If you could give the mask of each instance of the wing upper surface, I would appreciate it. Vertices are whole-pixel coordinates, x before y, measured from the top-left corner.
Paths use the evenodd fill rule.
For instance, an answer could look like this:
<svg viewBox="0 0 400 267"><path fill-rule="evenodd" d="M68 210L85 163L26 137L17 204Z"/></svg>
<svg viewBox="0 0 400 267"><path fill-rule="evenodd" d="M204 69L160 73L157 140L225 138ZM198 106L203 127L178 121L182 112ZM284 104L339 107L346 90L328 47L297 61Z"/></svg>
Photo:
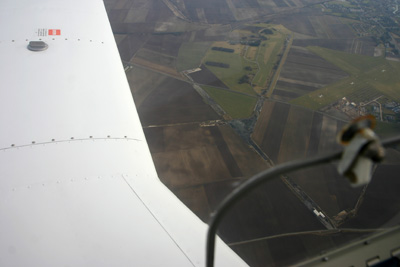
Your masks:
<svg viewBox="0 0 400 267"><path fill-rule="evenodd" d="M204 260L206 226L185 207L158 179L132 98L102 1L97 0L79 1L9 1L0 2L0 57L0 78L2 85L0 92L0 120L2 127L0 131L0 237L0 265L30 265L51 266L65 264L74 266L83 265L102 265L173 266L202 265ZM216 260L227 266L243 265L243 261L220 241ZM27 49L29 41L46 41L48 49L41 52L32 52Z"/></svg>

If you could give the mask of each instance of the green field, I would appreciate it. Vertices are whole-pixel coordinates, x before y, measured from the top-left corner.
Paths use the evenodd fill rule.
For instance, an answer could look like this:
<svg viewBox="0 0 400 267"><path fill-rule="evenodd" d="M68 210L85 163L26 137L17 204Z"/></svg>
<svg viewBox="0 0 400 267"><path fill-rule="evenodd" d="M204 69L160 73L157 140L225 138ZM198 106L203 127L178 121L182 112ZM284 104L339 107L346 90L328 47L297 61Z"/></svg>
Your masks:
<svg viewBox="0 0 400 267"><path fill-rule="evenodd" d="M203 61L204 63L207 61L219 62L229 64L230 68L223 68L211 66L206 67L211 71L231 89L236 91L246 93L246 94L257 95L253 89L250 84L246 83L239 84L238 82L240 78L244 75L250 74L254 73L257 69L257 64L253 63L246 60L238 54L234 53L229 53L218 51L212 50L210 49L207 54ZM245 70L246 67L250 67L252 69L251 71Z"/></svg>
<svg viewBox="0 0 400 267"><path fill-rule="evenodd" d="M310 51L318 55L342 69L346 72L352 75L356 75L362 73L372 70L378 66L387 64L388 61L381 57L374 57L356 54L352 54L320 47L313 46L315 47L307 47Z"/></svg>
<svg viewBox="0 0 400 267"><path fill-rule="evenodd" d="M256 98L222 89L209 86L201 86L209 95L211 97L221 106L228 115L235 119L249 117L252 113L257 100Z"/></svg>
<svg viewBox="0 0 400 267"><path fill-rule="evenodd" d="M224 47L234 49L235 53L230 53L209 49L203 60L203 63L210 61L229 64L230 68L223 68L211 66L206 67L211 71L231 89L240 92L248 94L255 95L267 87L267 79L272 76L273 68L278 60L278 55L283 47L288 30L280 25L255 24L246 26L260 27L260 32L256 35L267 40L262 40L257 50L250 46L243 44L230 44L227 42L216 42L212 46ZM241 38L251 38L256 34L242 29L236 30ZM253 86L248 83L239 83L240 78L245 75L248 76ZM262 29L272 29L273 34L260 33Z"/></svg>
<svg viewBox="0 0 400 267"><path fill-rule="evenodd" d="M362 101L373 100L369 98L381 95L383 95L400 103L400 63L386 60L382 57L373 57L355 54L351 54L319 47L309 47L308 49L347 72L350 76L344 79L291 101L291 103L307 107L315 110L323 107L335 102L344 97L348 98L352 101ZM357 99L353 100L349 97L357 95Z"/></svg>
<svg viewBox="0 0 400 267"><path fill-rule="evenodd" d="M254 78L253 80L253 84L260 87L266 87L267 80L272 72L275 64L278 60L278 53L282 50L286 37L287 36L283 34L276 31L273 35L269 35L269 40L262 42L262 43L259 49L259 54L257 58L257 61L260 67L260 70Z"/></svg>
<svg viewBox="0 0 400 267"><path fill-rule="evenodd" d="M201 62L201 60L204 56L209 48L211 44L211 42L189 42L187 43L183 43L181 46L179 50L177 64L177 70L180 71L196 68L200 66Z"/></svg>

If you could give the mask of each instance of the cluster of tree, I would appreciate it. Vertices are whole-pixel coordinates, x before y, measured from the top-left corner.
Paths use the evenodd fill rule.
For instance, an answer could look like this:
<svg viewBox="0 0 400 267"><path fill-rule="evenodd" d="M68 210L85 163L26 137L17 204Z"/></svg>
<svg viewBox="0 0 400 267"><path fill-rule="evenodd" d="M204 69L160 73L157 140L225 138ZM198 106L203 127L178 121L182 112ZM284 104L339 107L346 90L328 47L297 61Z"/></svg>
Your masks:
<svg viewBox="0 0 400 267"><path fill-rule="evenodd" d="M261 33L268 34L273 34L274 32L270 29L265 29L261 31Z"/></svg>
<svg viewBox="0 0 400 267"><path fill-rule="evenodd" d="M244 69L248 71L252 71L252 67L248 66L247 65Z"/></svg>
<svg viewBox="0 0 400 267"><path fill-rule="evenodd" d="M234 51L234 49L227 48L221 47L212 47L212 51L213 50L224 52L233 53Z"/></svg>
<svg viewBox="0 0 400 267"><path fill-rule="evenodd" d="M243 75L239 80L238 83L241 84L246 83L250 83L250 80L248 76L247 75Z"/></svg>
<svg viewBox="0 0 400 267"><path fill-rule="evenodd" d="M211 66L223 68L228 68L231 66L228 64L222 63L220 62L206 61L205 64Z"/></svg>
<svg viewBox="0 0 400 267"><path fill-rule="evenodd" d="M249 40L247 43L247 45L252 46L259 46L261 43L261 39L256 39L258 40Z"/></svg>

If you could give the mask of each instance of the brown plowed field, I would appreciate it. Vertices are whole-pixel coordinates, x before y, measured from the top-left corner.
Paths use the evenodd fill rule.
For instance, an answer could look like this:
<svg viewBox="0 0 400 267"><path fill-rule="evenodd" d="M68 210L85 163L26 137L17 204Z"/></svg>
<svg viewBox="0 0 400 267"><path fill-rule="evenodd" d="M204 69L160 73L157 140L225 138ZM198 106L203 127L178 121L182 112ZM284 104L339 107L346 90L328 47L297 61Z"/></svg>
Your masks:
<svg viewBox="0 0 400 267"><path fill-rule="evenodd" d="M254 140L275 163L281 163L317 154L335 150L339 146L335 143L335 139L338 129L338 125L342 126L344 122L338 121L324 115L298 107L293 107L280 103L275 103L273 110L269 109L263 109L257 123L253 134ZM331 165L325 166L297 172L289 175L297 183L304 189L307 194L322 207L323 210L332 216L345 209L353 207L358 196L359 189L354 191L348 184L346 180L340 177ZM266 101L264 107L274 102ZM259 136L263 136L262 141ZM263 115L264 111L267 115Z"/></svg>
<svg viewBox="0 0 400 267"><path fill-rule="evenodd" d="M128 34L118 45L119 52L122 60L125 61L129 62L137 51L141 48L146 41L147 37L147 35L139 33L135 33L137 34Z"/></svg>
<svg viewBox="0 0 400 267"><path fill-rule="evenodd" d="M262 142L258 144L262 150L266 153L272 161L276 163L278 158L282 138L290 108L290 105L282 103L277 102L274 106L271 117L270 117L269 121L262 121L258 120L257 123L268 123L263 136Z"/></svg>
<svg viewBox="0 0 400 267"><path fill-rule="evenodd" d="M150 71L139 68L135 68L127 73L128 81L133 81L131 88L134 98L138 95L137 108L143 126L154 125L162 125L174 123L200 122L205 121L219 119L218 115L206 104L201 97L193 88L190 84L161 74L155 74Z"/></svg>
<svg viewBox="0 0 400 267"><path fill-rule="evenodd" d="M308 14L296 14L296 16L281 16L274 19L273 23L277 24L281 24L283 25L290 30L299 33L315 37L317 37L317 35L310 21L309 22Z"/></svg>
<svg viewBox="0 0 400 267"><path fill-rule="evenodd" d="M183 42L187 42L190 38L191 33L182 33L180 34L159 34L151 35L145 45L144 48L163 54L164 54L176 57L178 56L179 49L181 45Z"/></svg>
<svg viewBox="0 0 400 267"><path fill-rule="evenodd" d="M201 68L202 70L197 72L191 73L190 76L196 83L217 87L229 89L221 80L217 77L204 65L202 65Z"/></svg>
<svg viewBox="0 0 400 267"><path fill-rule="evenodd" d="M314 112L312 116L313 120L311 125L311 129L309 141L309 145L307 151L307 156L312 156L318 153L318 147L321 134L321 128L322 124L323 116L321 113Z"/></svg>
<svg viewBox="0 0 400 267"><path fill-rule="evenodd" d="M310 133L311 129L310 126L312 122L312 118L309 111L302 108L292 107L289 112L282 138L281 145L277 162L279 163L304 157L306 153L308 146ZM298 148L295 150L292 148Z"/></svg>
<svg viewBox="0 0 400 267"><path fill-rule="evenodd" d="M232 185L240 181L238 178L248 177L268 167L268 166L257 154L242 142L229 126L225 125L219 126L201 127L197 124L188 124L184 125L162 126L156 127L144 128L146 136L156 167L160 179L172 190L191 208L206 222L209 216L209 211L215 208L216 203L209 204L210 199L221 198L232 189ZM226 188L220 192L210 195L210 190L207 186L207 195L204 190L206 185L218 182L219 181L230 181L225 183ZM199 199L192 197L187 198L192 191L199 196Z"/></svg>
<svg viewBox="0 0 400 267"><path fill-rule="evenodd" d="M379 228L387 222L389 218L393 218L398 217L400 206L400 193L399 195L400 181L399 177L400 167L398 159L397 161L397 165L383 165L378 167L372 180L372 181L368 187L365 198L356 218L350 220L342 227L371 228ZM387 227L396 225L398 221L394 220L393 222L385 225ZM399 152L395 153L399 155Z"/></svg>
<svg viewBox="0 0 400 267"><path fill-rule="evenodd" d="M259 115L258 122L255 126L252 136L253 140L260 145L263 141L266 129L271 118L272 113L273 113L275 102L265 101L263 105L261 114Z"/></svg>
<svg viewBox="0 0 400 267"><path fill-rule="evenodd" d="M203 8L208 23L213 24L228 23L234 21L235 19L233 15L226 2L227 1L221 1L207 0L197 1L185 0L185 5L190 17L194 21L200 21L197 15L196 9Z"/></svg>

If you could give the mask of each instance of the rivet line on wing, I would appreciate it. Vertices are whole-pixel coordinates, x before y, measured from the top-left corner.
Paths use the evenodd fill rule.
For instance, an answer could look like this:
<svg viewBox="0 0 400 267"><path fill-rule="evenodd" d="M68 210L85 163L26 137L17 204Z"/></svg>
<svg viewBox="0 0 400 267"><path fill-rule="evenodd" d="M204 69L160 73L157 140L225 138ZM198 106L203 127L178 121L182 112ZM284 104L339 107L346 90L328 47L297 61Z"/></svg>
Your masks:
<svg viewBox="0 0 400 267"><path fill-rule="evenodd" d="M112 137L108 134L107 137L96 137L90 136L87 138L78 138L72 137L69 139L61 140L51 139L51 141L38 142L34 141L33 141L29 144L21 144L23 145L12 144L8 147L2 148L0 148L0 150L5 150L30 146L36 145L34 146L40 145L56 143L68 142L85 141L107 140L113 140L120 141L118 140L135 141L141 141L143 140L132 138L128 138L128 136L120 137Z"/></svg>

